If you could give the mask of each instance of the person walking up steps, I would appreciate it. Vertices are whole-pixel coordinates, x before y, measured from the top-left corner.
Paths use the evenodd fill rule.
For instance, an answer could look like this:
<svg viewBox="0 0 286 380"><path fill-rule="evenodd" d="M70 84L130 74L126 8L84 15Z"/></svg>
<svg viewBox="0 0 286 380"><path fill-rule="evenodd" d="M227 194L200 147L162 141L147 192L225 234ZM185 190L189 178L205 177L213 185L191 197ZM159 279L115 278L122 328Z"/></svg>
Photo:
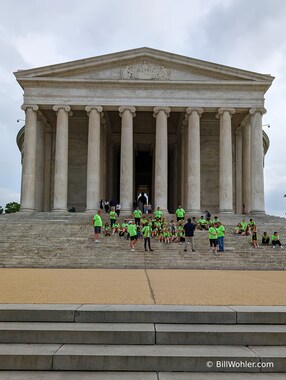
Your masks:
<svg viewBox="0 0 286 380"><path fill-rule="evenodd" d="M100 214L101 216L102 211L100 210L98 210L97 214L95 214L93 219L94 233L94 239L95 243L99 243L100 242L99 237L99 233L101 233L102 224L102 220Z"/></svg>

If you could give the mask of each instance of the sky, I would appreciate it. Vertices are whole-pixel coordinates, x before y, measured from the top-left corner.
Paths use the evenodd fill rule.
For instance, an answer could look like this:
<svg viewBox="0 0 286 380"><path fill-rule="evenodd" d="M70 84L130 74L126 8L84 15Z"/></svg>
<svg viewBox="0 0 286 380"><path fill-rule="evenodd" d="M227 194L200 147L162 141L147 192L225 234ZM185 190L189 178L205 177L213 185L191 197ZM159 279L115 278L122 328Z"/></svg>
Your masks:
<svg viewBox="0 0 286 380"><path fill-rule="evenodd" d="M23 92L13 75L15 71L97 56L146 46L152 48L207 61L274 76L275 80L265 96L265 107L268 111L263 117L263 124L271 126L263 127L270 139L270 147L265 159L265 194L266 212L272 215L285 216L286 208L286 165L286 131L283 114L286 104L286 0L113 0L51 0L47 1L33 0L0 0L1 10L0 20L0 205L20 200L21 158L16 143L16 136L23 123L25 116L21 108Z"/></svg>

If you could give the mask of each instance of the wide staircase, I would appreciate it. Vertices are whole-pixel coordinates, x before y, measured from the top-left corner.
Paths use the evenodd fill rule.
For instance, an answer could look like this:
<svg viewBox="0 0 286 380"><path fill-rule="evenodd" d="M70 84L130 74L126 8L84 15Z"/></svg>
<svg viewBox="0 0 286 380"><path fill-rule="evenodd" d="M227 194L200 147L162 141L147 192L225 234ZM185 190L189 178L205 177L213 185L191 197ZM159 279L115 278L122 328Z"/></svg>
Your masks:
<svg viewBox="0 0 286 380"><path fill-rule="evenodd" d="M169 245L160 243L153 239L151 243L154 252L145 252L142 238L136 246L136 252L131 252L128 241L117 236L106 237L102 236L99 244L94 243L93 235L92 216L82 213L68 213L64 214L48 213L35 213L31 214L17 213L18 214L0 215L0 267L72 268L149 268L228 269L265 270L286 270L286 247L282 249L262 246L257 249L252 248L250 236L240 236L233 233L234 227L243 217L238 215L226 216L219 216L226 228L225 252L215 256L209 249L208 235L206 231L195 231L195 252L191 252L190 248L184 253L184 245L173 243ZM286 219L277 217L265 216L255 219L258 229L259 241L263 231L267 231L270 235L275 231L279 232L281 241L286 243ZM168 215L169 220L175 219L173 215ZM107 215L102 220L108 221ZM120 218L121 223L124 218Z"/></svg>
<svg viewBox="0 0 286 380"><path fill-rule="evenodd" d="M0 305L0 379L29 380L38 379L53 380L124 379L161 380L214 379L286 379L286 307L216 306L124 305Z"/></svg>

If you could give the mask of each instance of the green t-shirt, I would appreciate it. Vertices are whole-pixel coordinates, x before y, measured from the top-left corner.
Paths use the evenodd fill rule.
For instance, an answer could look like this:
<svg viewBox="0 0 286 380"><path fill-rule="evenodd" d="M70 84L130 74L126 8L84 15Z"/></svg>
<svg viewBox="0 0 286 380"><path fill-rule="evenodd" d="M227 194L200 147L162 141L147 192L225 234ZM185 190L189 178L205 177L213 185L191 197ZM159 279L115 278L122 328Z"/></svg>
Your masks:
<svg viewBox="0 0 286 380"><path fill-rule="evenodd" d="M272 242L273 241L279 240L279 235L275 235L273 234L271 238Z"/></svg>
<svg viewBox="0 0 286 380"><path fill-rule="evenodd" d="M142 213L141 210L134 210L133 215L135 216L133 217L137 219L141 218Z"/></svg>
<svg viewBox="0 0 286 380"><path fill-rule="evenodd" d="M248 226L247 222L242 222L240 223L243 230L244 231L248 230L247 229L247 225Z"/></svg>
<svg viewBox="0 0 286 380"><path fill-rule="evenodd" d="M217 230L217 237L224 237L225 235L225 229L223 225L219 226L216 230Z"/></svg>
<svg viewBox="0 0 286 380"><path fill-rule="evenodd" d="M101 215L95 214L93 219L94 223L94 226L97 227L102 227L102 220L100 216Z"/></svg>
<svg viewBox="0 0 286 380"><path fill-rule="evenodd" d="M156 218L161 218L163 213L161 210L156 210L155 209L154 214Z"/></svg>
<svg viewBox="0 0 286 380"><path fill-rule="evenodd" d="M114 211L110 211L109 215L110 217L110 219L117 219L117 213Z"/></svg>
<svg viewBox="0 0 286 380"><path fill-rule="evenodd" d="M142 226L144 226L148 224L148 220L147 220L144 218L142 218L141 221Z"/></svg>
<svg viewBox="0 0 286 380"><path fill-rule="evenodd" d="M207 221L204 219L200 219L196 222L199 224L207 224Z"/></svg>
<svg viewBox="0 0 286 380"><path fill-rule="evenodd" d="M151 235L151 227L150 229L149 225L145 225L142 230L143 237L146 238L150 237Z"/></svg>
<svg viewBox="0 0 286 380"><path fill-rule="evenodd" d="M130 236L130 237L138 235L137 234L137 226L133 224L129 224L127 230Z"/></svg>
<svg viewBox="0 0 286 380"><path fill-rule="evenodd" d="M214 227L210 227L208 231L209 233L209 239L217 239L217 231Z"/></svg>
<svg viewBox="0 0 286 380"><path fill-rule="evenodd" d="M121 227L123 228L123 229L128 227L128 223L122 223Z"/></svg>
<svg viewBox="0 0 286 380"><path fill-rule="evenodd" d="M175 213L176 213L177 217L182 218L183 218L185 214L185 210L182 208L178 208Z"/></svg>

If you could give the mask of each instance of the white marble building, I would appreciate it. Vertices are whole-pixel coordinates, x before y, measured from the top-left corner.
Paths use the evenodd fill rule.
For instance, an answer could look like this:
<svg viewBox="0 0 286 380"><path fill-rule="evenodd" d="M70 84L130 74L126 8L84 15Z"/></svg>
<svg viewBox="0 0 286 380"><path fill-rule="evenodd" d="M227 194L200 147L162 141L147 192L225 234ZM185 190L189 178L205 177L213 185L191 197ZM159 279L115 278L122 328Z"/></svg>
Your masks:
<svg viewBox="0 0 286 380"><path fill-rule="evenodd" d="M264 113L264 96L274 78L270 75L256 73L147 48L141 48L112 54L44 67L16 71L15 76L24 91L25 128L19 132L17 139L23 158L21 200L21 211L54 211L63 212L73 206L79 211L95 211L99 206L100 199L113 199L121 202L123 215L130 213L134 199L142 191L148 194L152 206L173 212L179 202L189 212L198 214L208 208L211 212L241 213L244 207L246 212L264 213L264 193L263 162L269 143L267 136L262 130L262 117Z"/></svg>

